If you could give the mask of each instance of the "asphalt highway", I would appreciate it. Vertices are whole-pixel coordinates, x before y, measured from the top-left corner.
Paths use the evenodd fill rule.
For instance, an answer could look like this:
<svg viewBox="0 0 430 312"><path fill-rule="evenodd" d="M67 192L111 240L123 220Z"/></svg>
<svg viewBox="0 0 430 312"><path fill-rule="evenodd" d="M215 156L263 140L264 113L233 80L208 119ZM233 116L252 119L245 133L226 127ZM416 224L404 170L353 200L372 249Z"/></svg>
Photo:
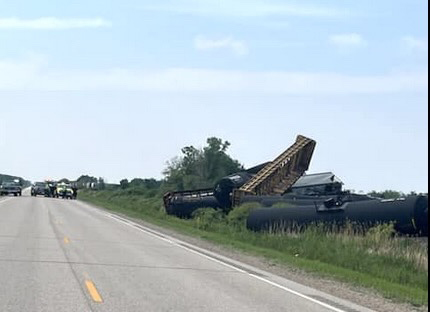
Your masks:
<svg viewBox="0 0 430 312"><path fill-rule="evenodd" d="M25 196L19 197L0 197L0 311L146 311L202 312L207 311L261 312L292 311L306 312L323 311L350 312L369 312L370 310L340 299L202 249L149 229L125 219L78 201Z"/></svg>

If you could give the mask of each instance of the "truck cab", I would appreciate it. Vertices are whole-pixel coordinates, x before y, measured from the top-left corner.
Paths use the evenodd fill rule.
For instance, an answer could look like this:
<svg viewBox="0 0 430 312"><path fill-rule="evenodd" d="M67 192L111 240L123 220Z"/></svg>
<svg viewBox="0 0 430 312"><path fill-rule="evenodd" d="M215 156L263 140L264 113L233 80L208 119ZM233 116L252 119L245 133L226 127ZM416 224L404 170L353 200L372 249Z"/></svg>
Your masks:
<svg viewBox="0 0 430 312"><path fill-rule="evenodd" d="M0 196L13 194L15 196L21 196L22 194L22 189L20 185L18 183L14 182L3 182L0 186Z"/></svg>

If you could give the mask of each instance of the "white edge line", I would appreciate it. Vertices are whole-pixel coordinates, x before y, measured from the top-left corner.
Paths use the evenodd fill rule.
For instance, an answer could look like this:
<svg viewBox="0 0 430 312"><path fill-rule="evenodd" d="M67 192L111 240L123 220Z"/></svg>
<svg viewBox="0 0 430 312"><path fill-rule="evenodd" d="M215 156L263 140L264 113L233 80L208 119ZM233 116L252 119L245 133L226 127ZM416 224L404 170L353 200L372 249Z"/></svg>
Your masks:
<svg viewBox="0 0 430 312"><path fill-rule="evenodd" d="M0 204L7 202L15 198L13 197L7 197L5 198L1 200L0 199Z"/></svg>
<svg viewBox="0 0 430 312"><path fill-rule="evenodd" d="M247 275L271 285L285 291L302 298L312 302L326 308L336 312L347 312L340 309L298 292L262 277L245 271L241 269L217 259L187 247L178 243L179 242L183 243L179 240L174 241L170 239L164 238L154 234L150 232L158 233L157 231L151 229L151 232L146 230L144 226L122 218L112 214L104 214L108 217L142 232L171 244L212 261L239 272ZM159 233L161 235L164 236L166 235ZM183 242L185 244L189 244L184 242Z"/></svg>

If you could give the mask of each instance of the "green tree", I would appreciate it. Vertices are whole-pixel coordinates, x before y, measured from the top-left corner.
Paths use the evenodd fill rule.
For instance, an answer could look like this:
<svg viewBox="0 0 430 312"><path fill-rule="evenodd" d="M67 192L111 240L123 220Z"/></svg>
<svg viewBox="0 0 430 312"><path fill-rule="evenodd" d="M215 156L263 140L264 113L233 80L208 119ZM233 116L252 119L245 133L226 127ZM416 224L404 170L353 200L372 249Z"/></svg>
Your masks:
<svg viewBox="0 0 430 312"><path fill-rule="evenodd" d="M128 179L123 179L120 181L120 185L121 189L127 189L129 187L129 183Z"/></svg>
<svg viewBox="0 0 430 312"><path fill-rule="evenodd" d="M137 178L132 179L129 184L130 187L139 188L144 188L149 190L152 189L158 189L161 185L161 181L157 181L156 179L152 178L147 179Z"/></svg>
<svg viewBox="0 0 430 312"><path fill-rule="evenodd" d="M167 186L176 190L181 190L205 188L213 187L217 181L223 177L239 171L243 170L243 166L238 161L231 158L227 153L230 143L218 138L212 137L207 139L207 145L202 149L198 149L193 146L188 146L181 149L182 155L174 158L167 163L167 167L163 173L164 173Z"/></svg>

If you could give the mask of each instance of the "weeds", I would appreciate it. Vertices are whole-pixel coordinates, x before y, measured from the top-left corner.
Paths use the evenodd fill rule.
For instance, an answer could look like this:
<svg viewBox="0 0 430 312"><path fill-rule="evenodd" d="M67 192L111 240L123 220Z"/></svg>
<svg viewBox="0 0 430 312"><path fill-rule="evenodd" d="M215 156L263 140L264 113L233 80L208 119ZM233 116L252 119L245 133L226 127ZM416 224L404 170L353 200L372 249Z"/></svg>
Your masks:
<svg viewBox="0 0 430 312"><path fill-rule="evenodd" d="M222 211L211 208L201 208L193 212L192 217L193 217L194 225L199 229L204 230L208 230L213 229L214 225L223 221L225 217Z"/></svg>

